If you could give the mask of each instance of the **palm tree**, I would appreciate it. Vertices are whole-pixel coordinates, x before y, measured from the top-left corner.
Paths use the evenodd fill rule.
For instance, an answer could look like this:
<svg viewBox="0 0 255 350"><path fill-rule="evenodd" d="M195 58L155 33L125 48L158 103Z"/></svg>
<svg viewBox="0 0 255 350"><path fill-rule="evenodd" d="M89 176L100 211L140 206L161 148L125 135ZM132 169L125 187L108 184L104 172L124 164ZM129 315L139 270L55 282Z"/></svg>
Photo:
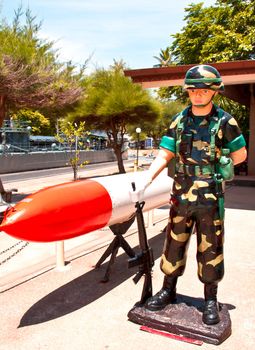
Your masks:
<svg viewBox="0 0 255 350"><path fill-rule="evenodd" d="M169 47L168 47L164 50L165 49L160 49L160 52L159 57L155 56L152 56L159 61L159 63L153 66L156 68L157 67L168 67L173 65L171 51Z"/></svg>
<svg viewBox="0 0 255 350"><path fill-rule="evenodd" d="M126 69L127 69L126 63L125 63L123 59L120 59L119 61L115 59L113 59L113 63L114 64L110 65L110 69L116 72L122 72Z"/></svg>

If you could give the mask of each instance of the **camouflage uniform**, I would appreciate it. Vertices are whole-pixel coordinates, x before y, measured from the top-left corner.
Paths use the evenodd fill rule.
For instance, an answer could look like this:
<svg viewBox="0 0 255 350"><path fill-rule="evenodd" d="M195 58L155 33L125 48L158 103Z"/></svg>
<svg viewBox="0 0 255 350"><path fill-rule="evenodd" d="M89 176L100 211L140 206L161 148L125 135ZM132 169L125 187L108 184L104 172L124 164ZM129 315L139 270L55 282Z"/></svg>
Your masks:
<svg viewBox="0 0 255 350"><path fill-rule="evenodd" d="M215 104L210 114L202 117L193 116L190 105L182 114L184 128L181 135L179 151L176 155L176 170L173 187L169 223L167 229L167 234L161 261L161 269L168 276L177 277L183 274L186 262L186 255L193 225L195 223L197 234L197 258L199 279L204 283L217 283L222 279L224 272L223 245L224 239L224 221L219 219L218 194L215 181L213 177L215 166L219 159L222 148L228 148L232 153L245 146L245 142L235 119L227 113L221 110L222 115L220 125L215 140L215 161L211 163L211 154L209 126L211 118L218 118L220 110ZM166 136L162 138L160 146L176 154L177 124L180 115L176 115L172 122Z"/></svg>
<svg viewBox="0 0 255 350"><path fill-rule="evenodd" d="M224 272L223 246L224 240L224 196L222 186L223 179L231 179L231 171L225 171L222 163L228 164L230 169L232 164L230 159L224 159L228 149L230 153L239 150L245 146L245 142L235 119L212 103L214 93L209 92L209 99L201 98L196 99L191 97L196 95L195 89L199 89L199 94L206 96L209 89L218 92L224 91L224 85L220 75L216 68L206 65L199 65L191 68L187 71L184 82L184 90L190 89L189 96L194 105L187 108L181 113L174 117L167 134L162 138L160 146L165 149L175 154L176 161L169 222L161 263L161 268L165 275L163 285L160 291L146 301L145 307L152 311L160 310L175 300L177 279L183 274L185 267L187 250L193 226L195 225L197 234L197 258L199 279L204 283L205 306L203 312L202 319L205 324L212 325L220 322L220 309L217 299L218 282L223 278ZM192 112L193 106L201 110L208 110L207 106L212 107L210 114L203 116L194 116Z"/></svg>

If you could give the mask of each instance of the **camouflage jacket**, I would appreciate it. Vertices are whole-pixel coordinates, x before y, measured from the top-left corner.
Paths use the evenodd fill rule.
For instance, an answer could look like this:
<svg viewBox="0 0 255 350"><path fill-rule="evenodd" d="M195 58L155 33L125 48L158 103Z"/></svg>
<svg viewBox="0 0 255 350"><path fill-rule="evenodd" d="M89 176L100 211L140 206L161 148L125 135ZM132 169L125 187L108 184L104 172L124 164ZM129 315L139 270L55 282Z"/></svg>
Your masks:
<svg viewBox="0 0 255 350"><path fill-rule="evenodd" d="M179 154L180 162L189 165L193 165L195 164L202 165L210 163L210 137L209 129L210 119L218 116L220 108L214 105L209 115L205 116L193 116L191 110L191 106L187 107L182 113L182 116L184 124L184 129L182 133L181 138ZM220 126L215 138L216 150L216 162L220 155L221 148L228 148L232 152L236 151L245 146L245 141L236 121L230 114L221 110L223 113L221 120ZM177 114L173 119L166 135L161 139L160 147L164 148L176 153L177 130L178 119L181 114Z"/></svg>
<svg viewBox="0 0 255 350"><path fill-rule="evenodd" d="M211 136L209 131L209 127L211 118L218 118L220 110L218 106L213 105L212 111L206 116L194 116L191 110L191 106L187 107L183 112L176 115L173 119L167 133L161 140L160 147L171 151L176 155L177 167L181 165L191 169L196 166L202 167L213 166L211 159L211 149L210 144ZM204 201L216 200L216 189L214 181L211 175L205 176L197 176L193 173L188 174L176 173L174 178L173 195L183 201L196 202L198 197ZM215 163L219 160L222 148L227 148L232 152L236 151L245 146L245 141L236 121L232 116L221 109L221 119L218 131L215 137ZM176 154L176 148L178 119L183 117L183 130L180 136L179 154Z"/></svg>

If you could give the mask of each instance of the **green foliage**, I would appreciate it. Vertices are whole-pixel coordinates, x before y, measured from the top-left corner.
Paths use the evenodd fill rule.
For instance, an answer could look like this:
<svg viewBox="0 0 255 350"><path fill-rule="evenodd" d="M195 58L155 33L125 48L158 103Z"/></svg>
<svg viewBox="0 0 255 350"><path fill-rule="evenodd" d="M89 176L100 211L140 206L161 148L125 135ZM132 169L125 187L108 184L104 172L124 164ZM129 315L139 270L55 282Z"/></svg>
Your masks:
<svg viewBox="0 0 255 350"><path fill-rule="evenodd" d="M55 52L52 47L54 43L39 39L39 32L41 28L41 23L37 24L35 16L32 16L31 12L28 8L24 13L21 6L19 7L16 12L11 26L4 20L1 21L0 26L0 39L1 43L0 50L0 56L2 57L6 55L9 56L23 64L32 64L47 67L55 64ZM25 24L21 25L21 20L24 14L25 16Z"/></svg>
<svg viewBox="0 0 255 350"><path fill-rule="evenodd" d="M152 137L154 142L154 146L157 148L159 145L160 140L169 128L172 118L184 108L184 105L179 101L174 100L176 101L168 101L162 102L160 103L161 107L161 112L156 120L153 124L145 120L141 125L141 128L144 134L148 137ZM130 127L129 132L134 139L137 137L135 132L135 128L131 128ZM140 138L143 139L143 137Z"/></svg>
<svg viewBox="0 0 255 350"><path fill-rule="evenodd" d="M128 67L126 65L125 61L122 59L121 58L118 62L116 59L113 59L113 63L114 64L110 65L110 69L113 71L121 73L126 69L128 69Z"/></svg>
<svg viewBox="0 0 255 350"><path fill-rule="evenodd" d="M255 4L253 0L218 0L214 6L204 7L202 2L197 4L192 4L185 9L186 15L185 17L186 25L179 34L172 35L175 39L171 46L172 55L177 64L184 64L205 63L225 61L242 60L251 59L255 57Z"/></svg>
<svg viewBox="0 0 255 350"><path fill-rule="evenodd" d="M21 6L15 13L14 19L11 25L5 20L0 20L0 78L1 88L0 125L5 116L7 108L13 111L26 108L37 109L53 118L55 112L64 114L75 105L82 95L83 91L80 84L84 67L77 74L77 68L69 62L67 63L60 63L56 52L53 48L53 42L41 39L39 33L41 27L41 23L37 24L36 19L31 13L29 9L24 13ZM24 15L25 17L25 24L21 24Z"/></svg>
<svg viewBox="0 0 255 350"><path fill-rule="evenodd" d="M121 132L126 124L135 122L146 114L146 118L154 119L157 112L154 102L150 97L146 91L142 89L139 85L133 84L131 80L123 75L122 72L115 71L115 72L104 70L98 70L91 76L89 85L86 92L87 97L83 106L83 112L87 119L97 128L112 131L113 123Z"/></svg>
<svg viewBox="0 0 255 350"><path fill-rule="evenodd" d="M249 112L247 107L231 100L222 95L218 95L215 99L215 102L223 109L227 112L234 116L238 123L239 127L240 127L245 138L247 143L248 143L249 137Z"/></svg>
<svg viewBox="0 0 255 350"><path fill-rule="evenodd" d="M159 63L153 66L155 67L166 67L170 66L174 64L172 60L172 56L170 47L165 48L167 49L161 49L159 55L160 56L154 56L154 57L158 62Z"/></svg>
<svg viewBox="0 0 255 350"><path fill-rule="evenodd" d="M182 87L178 86L172 86L168 87L163 87L158 89L157 94L159 99L163 101L171 101L174 97L174 99L178 99L181 103L187 103L188 99L187 100L188 95L187 95L186 91L184 91Z"/></svg>
<svg viewBox="0 0 255 350"><path fill-rule="evenodd" d="M69 163L73 170L74 176L74 180L77 180L78 167L84 167L89 162L87 161L81 162L80 157L80 151L84 146L84 138L90 133L86 129L84 120L77 125L77 123L72 123L64 119L60 121L59 128L59 134L55 136L58 142L68 147L70 151L69 158Z"/></svg>
<svg viewBox="0 0 255 350"><path fill-rule="evenodd" d="M81 119L86 120L86 124L90 129L103 130L107 133L109 146L113 148L118 161L119 170L121 173L125 172L123 164L122 155L124 143L128 125L138 125L144 120L153 123L160 112L158 104L150 95L137 84L133 84L129 78L125 77L121 69L114 69L108 70L100 69L90 76L86 83L86 98L75 113L69 116L70 120Z"/></svg>
<svg viewBox="0 0 255 350"><path fill-rule="evenodd" d="M196 4L193 3L185 9L186 15L184 19L187 22L180 32L172 36L174 40L169 49L173 62L178 65L187 64L196 64L240 60L247 60L255 58L255 4L254 0L217 0L215 5L208 7L203 7L203 2ZM221 104L224 100L224 108L237 118L242 129L245 135L248 135L248 113L247 108L225 98L221 98ZM183 102L187 101L187 97L180 87L168 87L159 89L158 95L162 99L170 99L173 95Z"/></svg>
<svg viewBox="0 0 255 350"><path fill-rule="evenodd" d="M22 109L17 112L13 114L12 115L12 119L17 127L22 127L24 124L31 127L31 133L34 135L49 135L50 133L50 127L51 127L49 119L44 116L40 112L27 109Z"/></svg>

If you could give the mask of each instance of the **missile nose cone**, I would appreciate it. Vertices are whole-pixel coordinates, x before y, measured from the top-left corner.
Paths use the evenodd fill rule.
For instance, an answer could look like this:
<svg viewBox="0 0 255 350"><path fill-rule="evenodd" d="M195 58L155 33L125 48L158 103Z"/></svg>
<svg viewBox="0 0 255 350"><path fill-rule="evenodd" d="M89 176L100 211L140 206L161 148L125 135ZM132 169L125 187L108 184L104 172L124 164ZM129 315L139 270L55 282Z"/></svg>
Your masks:
<svg viewBox="0 0 255 350"><path fill-rule="evenodd" d="M14 222L17 221L20 216L22 216L23 211L21 210L17 210L15 206L8 206L4 213L3 221L2 222L0 226L0 229L3 231L5 231L6 226L7 227Z"/></svg>
<svg viewBox="0 0 255 350"><path fill-rule="evenodd" d="M62 240L78 236L95 230L105 226L109 220L112 212L112 201L107 191L102 185L95 181L88 180L77 181L46 188L35 193L25 198L14 206L7 209L0 227L1 230L19 239L30 241L43 242Z"/></svg>

